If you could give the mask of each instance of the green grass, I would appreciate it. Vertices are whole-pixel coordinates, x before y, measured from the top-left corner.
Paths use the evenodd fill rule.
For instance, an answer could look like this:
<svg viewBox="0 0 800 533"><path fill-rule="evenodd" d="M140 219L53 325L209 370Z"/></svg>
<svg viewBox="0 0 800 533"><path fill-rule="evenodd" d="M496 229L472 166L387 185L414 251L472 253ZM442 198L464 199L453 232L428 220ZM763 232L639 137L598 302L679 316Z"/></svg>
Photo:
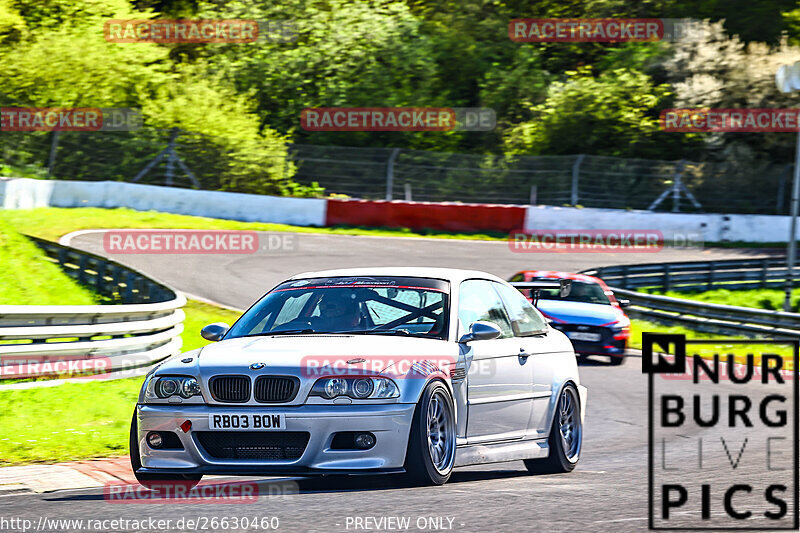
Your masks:
<svg viewBox="0 0 800 533"><path fill-rule="evenodd" d="M200 336L200 330L206 325L215 322L225 322L231 325L242 313L230 310L193 300L189 300L184 309L186 316L184 323L184 331L182 335L183 344L182 351L188 351L210 344Z"/></svg>
<svg viewBox="0 0 800 533"><path fill-rule="evenodd" d="M131 416L142 377L115 381L67 384L49 388L0 391L0 464L61 461L123 454L127 452L127 433ZM46 260L43 252L0 218L0 304L35 305L85 305L101 303L102 299L67 276L57 265ZM219 321L233 323L241 313L190 300L184 308L186 315L182 337L184 352L209 344L200 335L200 329L206 324Z"/></svg>
<svg viewBox="0 0 800 533"><path fill-rule="evenodd" d="M63 272L58 265L48 261L44 253L34 244L26 239L0 218L0 305L55 305L62 304L87 305L101 303L102 299L87 288L82 287Z"/></svg>
<svg viewBox="0 0 800 533"><path fill-rule="evenodd" d="M457 233L438 231L415 231L405 228L325 227L311 227L269 223L249 222L164 213L153 211L137 211L125 208L110 209L92 208L39 208L24 210L0 210L0 220L5 220L21 232L53 241L72 231L88 229L213 229L357 235L396 237L432 237L454 239L483 240L504 240L509 236L503 232Z"/></svg>
<svg viewBox="0 0 800 533"><path fill-rule="evenodd" d="M0 210L0 220L5 220L24 233L55 241L64 235L73 231L87 229L216 229L351 235L456 239L467 240L505 240L509 237L507 233L496 231L486 231L473 233L453 232L431 229L414 230L406 228L344 226L320 227L269 223L249 222L147 211L138 211L126 208L107 209L97 208L38 208L22 210ZM729 248L767 248L782 247L782 243L719 243L707 242L706 247L721 246Z"/></svg>
<svg viewBox="0 0 800 533"><path fill-rule="evenodd" d="M793 350L787 346L771 346L767 348L754 342L753 344L714 344L706 346L694 345L686 349L705 358L713 358L715 353L725 354L730 353L734 354L736 362L742 362L746 361L747 354L752 353L756 364L760 364L760 354L765 351L781 355L784 359L786 368L793 369ZM631 336L629 342L629 348L642 349L642 332L649 332L675 334L684 334L688 340L702 340L719 339L720 335L695 331L681 326L668 326L648 321L637 319L631 319ZM748 338L743 336L725 336L726 339L735 340L743 340Z"/></svg>
<svg viewBox="0 0 800 533"><path fill-rule="evenodd" d="M682 292L678 291L656 292L666 296L736 306L772 310L783 310L784 291L780 289L761 289L739 290L716 289L711 291L697 292ZM800 290L794 290L791 297L792 312L800 312ZM655 294L655 291L648 291Z"/></svg>

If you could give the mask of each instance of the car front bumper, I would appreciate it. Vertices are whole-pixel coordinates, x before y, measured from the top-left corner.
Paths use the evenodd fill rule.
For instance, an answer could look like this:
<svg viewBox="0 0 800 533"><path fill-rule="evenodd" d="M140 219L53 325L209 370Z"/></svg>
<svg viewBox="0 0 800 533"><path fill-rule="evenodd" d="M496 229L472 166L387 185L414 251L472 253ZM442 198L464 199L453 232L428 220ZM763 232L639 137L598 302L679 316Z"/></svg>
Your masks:
<svg viewBox="0 0 800 533"><path fill-rule="evenodd" d="M416 404L392 404L348 405L307 405L296 407L238 407L199 405L138 405L136 411L138 430L137 436L141 465L138 473L257 475L280 474L313 474L399 472L403 469L409 433ZM209 431L209 414L234 414L243 412L258 414L285 414L287 432L308 432L308 442L298 459L225 459L213 457L201 444L197 432ZM335 432L372 432L376 437L374 446L368 450L346 449L330 449ZM146 434L151 431L169 431L177 435L184 449L153 449L146 443ZM191 422L191 429L185 433L180 426L187 420ZM277 435L285 430L269 432Z"/></svg>
<svg viewBox="0 0 800 533"><path fill-rule="evenodd" d="M576 353L580 355L606 355L614 357L624 357L626 350L626 341L614 341L611 343L597 343L577 342L573 343Z"/></svg>

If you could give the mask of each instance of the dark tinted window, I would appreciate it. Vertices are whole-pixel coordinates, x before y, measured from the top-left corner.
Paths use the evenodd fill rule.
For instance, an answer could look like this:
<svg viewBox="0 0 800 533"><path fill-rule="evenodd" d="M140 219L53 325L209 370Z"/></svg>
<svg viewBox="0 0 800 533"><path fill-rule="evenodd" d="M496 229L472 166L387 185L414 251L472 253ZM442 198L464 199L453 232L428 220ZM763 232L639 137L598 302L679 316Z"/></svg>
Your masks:
<svg viewBox="0 0 800 533"><path fill-rule="evenodd" d="M532 334L541 333L547 329L546 323L542 316L535 310L526 297L517 290L511 287L498 283L492 283L500 294L510 317L515 336L527 336Z"/></svg>

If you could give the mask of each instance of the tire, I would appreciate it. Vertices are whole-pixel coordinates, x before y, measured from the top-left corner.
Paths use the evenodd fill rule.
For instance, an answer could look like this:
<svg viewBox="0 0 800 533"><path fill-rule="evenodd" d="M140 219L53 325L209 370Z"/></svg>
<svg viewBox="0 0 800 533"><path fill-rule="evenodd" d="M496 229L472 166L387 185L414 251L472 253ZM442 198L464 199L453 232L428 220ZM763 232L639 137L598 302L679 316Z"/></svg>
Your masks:
<svg viewBox="0 0 800 533"><path fill-rule="evenodd" d="M410 431L405 463L407 481L414 485L442 485L449 479L455 462L456 440L455 409L449 391L441 381L433 381L427 385L415 410Z"/></svg>
<svg viewBox="0 0 800 533"><path fill-rule="evenodd" d="M529 472L542 474L571 472L578 463L582 446L583 429L580 414L580 400L576 387L568 383L562 390L559 397L548 440L549 448L548 458L523 460L525 465ZM565 425L569 429L566 433L561 430Z"/></svg>
<svg viewBox="0 0 800 533"><path fill-rule="evenodd" d="M158 490L162 487L167 486L172 486L179 484L185 487L187 491L197 485L202 478L202 474L161 474L137 473L137 470L142 466L139 454L138 441L138 433L136 412L134 411L131 424L129 442L129 446L131 466L138 482L147 489L154 490Z"/></svg>
<svg viewBox="0 0 800 533"><path fill-rule="evenodd" d="M622 365L625 359L625 355L615 356L611 355L613 356L609 356L610 360L610 364L613 366L618 366Z"/></svg>

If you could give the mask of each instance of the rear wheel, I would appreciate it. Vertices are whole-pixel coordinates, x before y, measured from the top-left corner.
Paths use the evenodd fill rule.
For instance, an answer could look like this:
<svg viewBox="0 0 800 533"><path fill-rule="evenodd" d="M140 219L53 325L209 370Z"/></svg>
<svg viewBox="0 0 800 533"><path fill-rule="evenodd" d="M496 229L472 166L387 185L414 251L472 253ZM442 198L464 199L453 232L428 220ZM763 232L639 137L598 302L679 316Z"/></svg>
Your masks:
<svg viewBox="0 0 800 533"><path fill-rule="evenodd" d="M158 490L164 487L173 487L178 484L185 487L187 491L197 485L202 478L201 474L192 475L174 474L162 474L138 473L137 470L142 467L139 452L137 420L136 414L134 411L131 424L129 443L130 457L131 465L135 476L138 482L147 489L154 490Z"/></svg>
<svg viewBox="0 0 800 533"><path fill-rule="evenodd" d="M564 473L572 471L575 467L579 459L582 445L582 425L578 392L574 385L568 384L563 389L559 398L548 441L549 447L549 457L542 459L529 459L524 461L526 468L533 473Z"/></svg>
<svg viewBox="0 0 800 533"><path fill-rule="evenodd" d="M405 469L409 480L414 484L435 485L444 484L451 475L455 460L456 445L455 414L452 399L448 390L442 382L435 381L428 384L415 410L406 454Z"/></svg>
<svg viewBox="0 0 800 533"><path fill-rule="evenodd" d="M613 355L609 356L611 365L614 366L618 366L623 364L625 357L625 355L621 355L617 356Z"/></svg>

